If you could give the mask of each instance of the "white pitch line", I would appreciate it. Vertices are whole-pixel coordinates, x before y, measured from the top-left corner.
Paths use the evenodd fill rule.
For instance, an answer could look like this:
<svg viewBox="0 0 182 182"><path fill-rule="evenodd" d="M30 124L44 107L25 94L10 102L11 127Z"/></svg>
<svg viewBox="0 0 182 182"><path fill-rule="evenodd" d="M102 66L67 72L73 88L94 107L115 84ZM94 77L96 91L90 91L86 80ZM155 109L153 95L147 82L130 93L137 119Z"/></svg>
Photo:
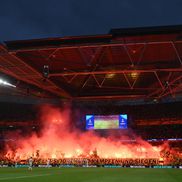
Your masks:
<svg viewBox="0 0 182 182"><path fill-rule="evenodd" d="M28 178L35 177L48 176L52 174L41 174L39 175L34 175L24 176L10 177L0 178L0 180L4 180L15 179Z"/></svg>

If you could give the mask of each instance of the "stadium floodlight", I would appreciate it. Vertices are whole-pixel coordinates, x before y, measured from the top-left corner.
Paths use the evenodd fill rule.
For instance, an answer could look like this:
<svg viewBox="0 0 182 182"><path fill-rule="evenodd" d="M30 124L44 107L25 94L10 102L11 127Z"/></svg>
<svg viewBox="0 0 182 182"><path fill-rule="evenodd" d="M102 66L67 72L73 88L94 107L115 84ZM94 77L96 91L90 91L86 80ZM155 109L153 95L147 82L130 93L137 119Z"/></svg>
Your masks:
<svg viewBox="0 0 182 182"><path fill-rule="evenodd" d="M49 66L48 65L44 65L43 70L43 74L44 78L48 78L49 76Z"/></svg>
<svg viewBox="0 0 182 182"><path fill-rule="evenodd" d="M7 82L8 81L4 81L3 79L0 79L0 85L4 85L12 87L16 87L16 86L12 84Z"/></svg>

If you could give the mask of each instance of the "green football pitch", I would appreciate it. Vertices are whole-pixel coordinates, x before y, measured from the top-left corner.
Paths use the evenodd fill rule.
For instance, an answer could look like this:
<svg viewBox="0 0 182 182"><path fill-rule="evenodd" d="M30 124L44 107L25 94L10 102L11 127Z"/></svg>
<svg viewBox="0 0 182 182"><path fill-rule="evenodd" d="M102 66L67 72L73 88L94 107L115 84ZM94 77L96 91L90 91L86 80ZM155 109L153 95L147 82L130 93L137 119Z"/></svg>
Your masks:
<svg viewBox="0 0 182 182"><path fill-rule="evenodd" d="M121 168L51 168L47 169L43 168L34 168L33 171L29 171L25 168L0 168L0 182L10 182L14 181L21 182L182 182L182 169L141 169Z"/></svg>

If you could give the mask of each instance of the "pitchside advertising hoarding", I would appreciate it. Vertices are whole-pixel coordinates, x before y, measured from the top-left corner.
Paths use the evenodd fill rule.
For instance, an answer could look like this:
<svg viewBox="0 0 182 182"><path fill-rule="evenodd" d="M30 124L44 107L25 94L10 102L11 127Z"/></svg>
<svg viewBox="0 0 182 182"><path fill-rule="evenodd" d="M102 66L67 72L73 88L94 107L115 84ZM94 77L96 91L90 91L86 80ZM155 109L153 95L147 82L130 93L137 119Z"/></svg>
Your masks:
<svg viewBox="0 0 182 182"><path fill-rule="evenodd" d="M89 130L108 129L127 129L128 125L128 118L127 114L120 114L118 115L86 115L86 129Z"/></svg>

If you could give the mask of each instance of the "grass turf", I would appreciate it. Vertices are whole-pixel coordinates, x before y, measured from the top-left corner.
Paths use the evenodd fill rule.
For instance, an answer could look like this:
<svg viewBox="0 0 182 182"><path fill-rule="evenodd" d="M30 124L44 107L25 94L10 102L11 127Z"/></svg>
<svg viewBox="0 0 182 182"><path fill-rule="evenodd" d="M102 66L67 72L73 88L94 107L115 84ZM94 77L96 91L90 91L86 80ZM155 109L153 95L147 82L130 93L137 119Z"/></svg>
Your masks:
<svg viewBox="0 0 182 182"><path fill-rule="evenodd" d="M43 168L34 168L33 171L28 171L27 168L0 168L0 182L10 182L14 181L23 182L182 182L182 169L141 169L121 168L65 168L51 168L47 169Z"/></svg>

